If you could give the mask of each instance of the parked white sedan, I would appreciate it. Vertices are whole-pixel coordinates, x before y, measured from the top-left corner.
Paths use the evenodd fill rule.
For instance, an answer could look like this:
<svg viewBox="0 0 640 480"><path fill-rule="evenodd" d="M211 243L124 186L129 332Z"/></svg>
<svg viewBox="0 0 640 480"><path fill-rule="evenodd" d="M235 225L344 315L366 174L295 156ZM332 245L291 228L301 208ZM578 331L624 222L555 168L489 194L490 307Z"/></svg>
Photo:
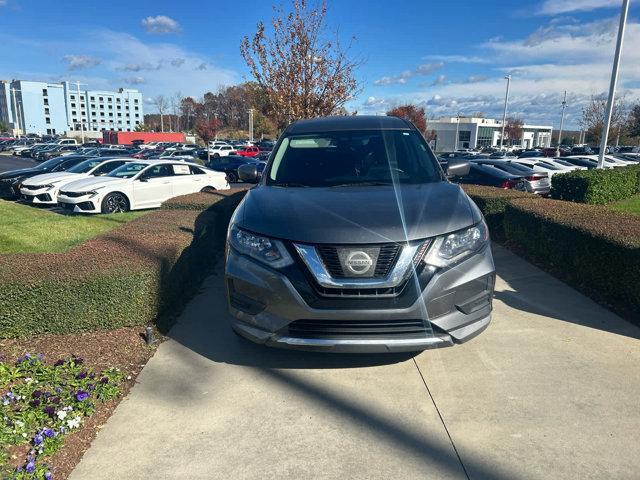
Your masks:
<svg viewBox="0 0 640 480"><path fill-rule="evenodd" d="M43 174L34 176L27 179L21 185L20 192L24 200L33 204L56 205L59 191L64 185L73 181L85 178L93 178L105 175L128 162L132 161L135 159L122 157L112 158L97 157L88 159L76 165L65 171Z"/></svg>
<svg viewBox="0 0 640 480"><path fill-rule="evenodd" d="M116 169L107 175L97 178L89 178L68 183L58 194L58 204L65 209L85 213L111 213L159 207L164 201L172 197L201 191L230 189L224 173L214 171L193 163L153 160L131 162Z"/></svg>

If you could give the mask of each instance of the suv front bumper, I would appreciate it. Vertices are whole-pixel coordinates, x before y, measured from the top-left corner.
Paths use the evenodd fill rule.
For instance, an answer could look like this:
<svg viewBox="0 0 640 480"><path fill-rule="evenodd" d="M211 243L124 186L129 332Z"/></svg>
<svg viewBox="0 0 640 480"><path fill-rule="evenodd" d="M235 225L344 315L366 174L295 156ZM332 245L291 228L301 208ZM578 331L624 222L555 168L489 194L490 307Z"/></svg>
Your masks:
<svg viewBox="0 0 640 480"><path fill-rule="evenodd" d="M318 298L317 302L310 300L311 280L307 279L310 289L302 289L299 277L290 279L280 271L271 269L229 249L226 260L225 279L230 312L233 316L232 327L239 334L257 343L284 348L341 352L386 352L417 351L462 343L478 335L489 325L495 279L495 269L490 247L485 249L451 268L440 270L433 269L409 280L401 299L372 297L355 299L334 299ZM410 324L424 324L424 331L413 330L405 334L395 326ZM296 326L301 323L312 328L304 333ZM367 324L373 329L347 328ZM305 267L297 264L299 271ZM337 326L333 332L330 325Z"/></svg>

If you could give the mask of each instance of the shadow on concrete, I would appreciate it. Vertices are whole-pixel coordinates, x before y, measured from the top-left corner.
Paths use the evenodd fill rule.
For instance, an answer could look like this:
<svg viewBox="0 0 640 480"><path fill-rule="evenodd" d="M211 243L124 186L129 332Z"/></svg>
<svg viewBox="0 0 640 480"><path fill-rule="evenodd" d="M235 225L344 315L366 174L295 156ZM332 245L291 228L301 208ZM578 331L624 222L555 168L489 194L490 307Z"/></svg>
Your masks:
<svg viewBox="0 0 640 480"><path fill-rule="evenodd" d="M508 306L514 309L620 335L640 340L640 328L613 313L559 280L540 270L502 247L494 248L494 258L498 276L502 277L513 291L496 289L494 297Z"/></svg>
<svg viewBox="0 0 640 480"><path fill-rule="evenodd" d="M262 345L255 344L237 335L230 327L230 317L227 311L227 303L223 283L223 276L219 267L216 273L206 280L203 293L194 299L183 313L181 319L168 334L169 337L201 355L216 362L266 368L293 369L311 369L356 368L368 366L391 364L411 359L416 353L403 353L368 355L332 353L304 352L266 347Z"/></svg>

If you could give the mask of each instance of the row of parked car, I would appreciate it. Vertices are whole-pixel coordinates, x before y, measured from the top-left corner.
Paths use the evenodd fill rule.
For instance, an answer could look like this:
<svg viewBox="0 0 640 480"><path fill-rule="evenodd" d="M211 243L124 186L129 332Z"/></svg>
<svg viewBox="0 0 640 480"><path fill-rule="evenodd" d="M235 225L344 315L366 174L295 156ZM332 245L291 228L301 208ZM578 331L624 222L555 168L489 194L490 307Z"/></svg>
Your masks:
<svg viewBox="0 0 640 480"><path fill-rule="evenodd" d="M108 156L66 155L49 159L33 167L0 173L0 199L18 200L32 204L54 206L78 213L112 213L159 207L163 202L172 197L196 192L228 189L229 185L225 174L194 163L174 160L141 160L129 157Z"/></svg>
<svg viewBox="0 0 640 480"><path fill-rule="evenodd" d="M555 174L597 168L598 160L598 155L575 155L563 157L554 157L523 155L518 157L507 154L471 154L467 152L463 155L451 154L444 154L439 156L440 165L446 166L450 160L464 159L470 162L470 170L468 174L454 179L460 183L493 186L506 189L513 189L525 191L545 196L550 193L551 184L550 180ZM640 153L626 153L625 154L605 155L604 168L616 168L640 164Z"/></svg>

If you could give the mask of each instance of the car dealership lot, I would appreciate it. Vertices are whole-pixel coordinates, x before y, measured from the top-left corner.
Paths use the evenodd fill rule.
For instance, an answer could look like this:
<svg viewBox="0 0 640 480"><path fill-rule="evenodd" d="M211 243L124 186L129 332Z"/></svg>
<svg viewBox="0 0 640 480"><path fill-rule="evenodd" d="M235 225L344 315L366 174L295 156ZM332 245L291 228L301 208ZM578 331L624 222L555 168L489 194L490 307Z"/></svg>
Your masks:
<svg viewBox="0 0 640 480"><path fill-rule="evenodd" d="M500 247L494 247L498 276L493 321L486 332L464 345L407 356L349 356L280 351L252 344L234 336L229 327L221 271L208 279L203 293L192 301L169 337L139 376L139 383L100 433L70 478L150 478L161 472L164 478L180 478L188 470L190 478L469 478L473 479L602 478L633 479L640 468L640 411L637 407L640 394L640 330Z"/></svg>
<svg viewBox="0 0 640 480"><path fill-rule="evenodd" d="M29 158L25 158L16 156L8 155L0 155L0 173L11 170L19 169L24 168L30 168L35 166L39 163Z"/></svg>

